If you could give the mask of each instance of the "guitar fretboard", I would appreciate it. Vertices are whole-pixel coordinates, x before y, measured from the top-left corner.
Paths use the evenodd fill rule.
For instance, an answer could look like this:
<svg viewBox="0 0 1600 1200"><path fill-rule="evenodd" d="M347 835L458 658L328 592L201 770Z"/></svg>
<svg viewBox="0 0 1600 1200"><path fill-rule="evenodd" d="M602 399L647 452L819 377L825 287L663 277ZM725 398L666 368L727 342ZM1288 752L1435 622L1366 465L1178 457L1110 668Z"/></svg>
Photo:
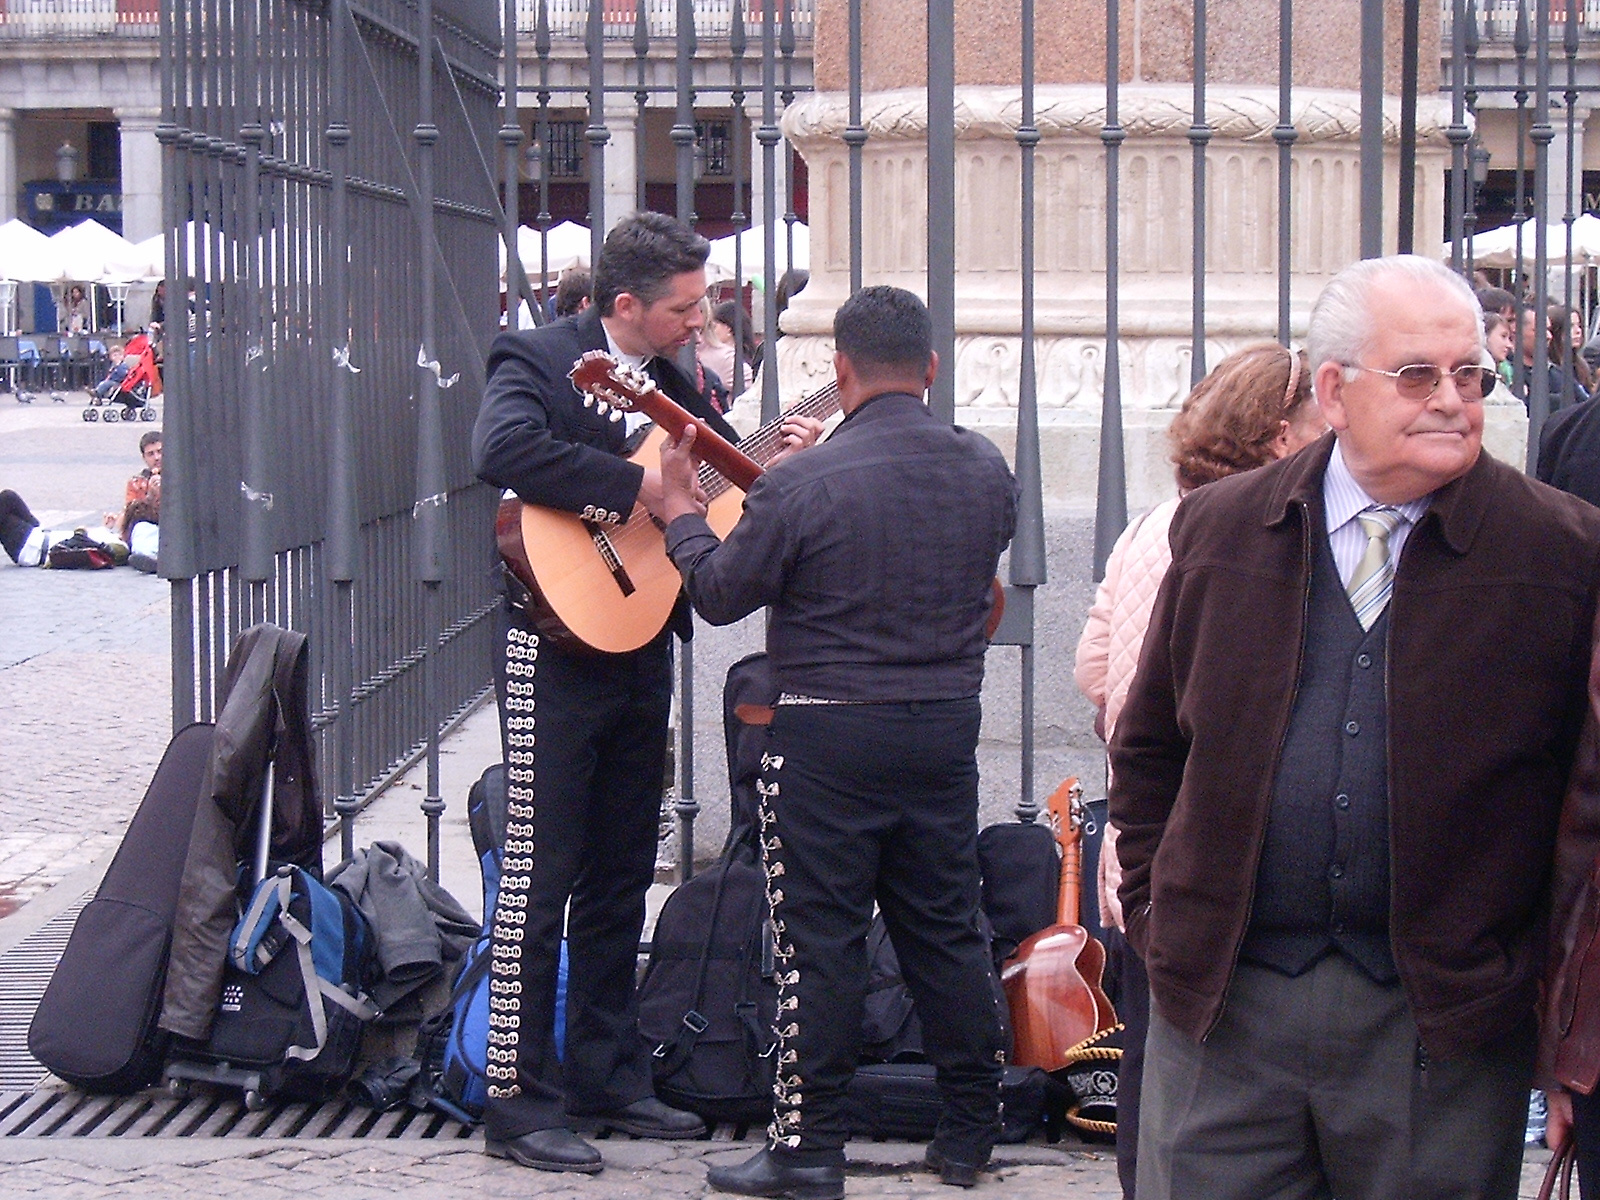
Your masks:
<svg viewBox="0 0 1600 1200"><path fill-rule="evenodd" d="M738 443L738 449L764 469L784 446L782 426L784 420L795 415L825 420L840 409L837 382L830 381L826 386L805 397L791 408ZM733 486L722 476L707 464L702 464L699 471L699 481L709 499L714 499Z"/></svg>

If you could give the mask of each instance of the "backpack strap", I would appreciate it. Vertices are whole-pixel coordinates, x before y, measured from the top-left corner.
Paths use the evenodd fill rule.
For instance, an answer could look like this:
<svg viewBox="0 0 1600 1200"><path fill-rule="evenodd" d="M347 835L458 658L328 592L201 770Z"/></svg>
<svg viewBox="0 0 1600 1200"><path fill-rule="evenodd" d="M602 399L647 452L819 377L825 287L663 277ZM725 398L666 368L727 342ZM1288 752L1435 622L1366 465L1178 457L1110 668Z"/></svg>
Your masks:
<svg viewBox="0 0 1600 1200"><path fill-rule="evenodd" d="M735 846L729 845L718 864L720 872L714 892L706 936L698 962L696 980L691 1007L685 1012L675 1038L670 1042L659 1043L653 1053L653 1057L662 1061L661 1074L673 1074L687 1060L699 1038L709 1026L709 1021L699 1010L704 1000L705 987L713 948L712 932L716 929L728 876L727 868L733 859Z"/></svg>

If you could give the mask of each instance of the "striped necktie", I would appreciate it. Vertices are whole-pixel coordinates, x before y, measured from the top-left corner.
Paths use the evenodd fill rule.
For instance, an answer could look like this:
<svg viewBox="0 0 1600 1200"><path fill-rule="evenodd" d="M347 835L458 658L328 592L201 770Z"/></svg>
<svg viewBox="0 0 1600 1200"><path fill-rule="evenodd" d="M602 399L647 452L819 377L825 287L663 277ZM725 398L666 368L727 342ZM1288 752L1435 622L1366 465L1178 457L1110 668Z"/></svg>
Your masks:
<svg viewBox="0 0 1600 1200"><path fill-rule="evenodd" d="M1387 606L1393 589L1394 570L1390 560L1388 539L1402 518L1397 509L1385 506L1377 506L1360 513L1357 518L1368 539L1366 549L1347 586L1347 590L1353 610L1364 630L1369 630Z"/></svg>

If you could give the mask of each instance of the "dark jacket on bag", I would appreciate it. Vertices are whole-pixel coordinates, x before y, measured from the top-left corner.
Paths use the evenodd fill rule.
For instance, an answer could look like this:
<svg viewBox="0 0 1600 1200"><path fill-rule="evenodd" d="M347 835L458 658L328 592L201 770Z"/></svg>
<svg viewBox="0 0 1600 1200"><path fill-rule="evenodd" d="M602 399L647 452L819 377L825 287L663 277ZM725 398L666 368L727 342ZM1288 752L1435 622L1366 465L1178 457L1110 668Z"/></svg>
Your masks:
<svg viewBox="0 0 1600 1200"><path fill-rule="evenodd" d="M319 875L323 813L310 738L308 643L305 634L260 624L242 632L234 643L223 677L214 746L196 815L181 883L160 1027L180 1036L201 1040L207 1037L220 994L229 938L235 921L239 863L253 861L257 838L257 814L270 757L275 763L271 858L307 867Z"/></svg>
<svg viewBox="0 0 1600 1200"><path fill-rule="evenodd" d="M1387 687L1390 890L1389 932L1396 965L1427 1052L1442 1061L1501 1037L1531 1015L1551 925L1552 901L1564 906L1600 844L1600 791L1563 799L1584 714L1600 580L1600 512L1483 455L1467 474L1441 488L1405 544L1390 601ZM1164 1017L1197 1041L1219 1020L1248 922L1274 783L1299 679L1314 538L1327 538L1321 488L1333 441L1330 435L1298 455L1195 491L1179 508L1172 526L1173 564L1157 598L1138 673L1112 742L1111 818L1118 827L1128 938L1146 961L1153 995Z"/></svg>

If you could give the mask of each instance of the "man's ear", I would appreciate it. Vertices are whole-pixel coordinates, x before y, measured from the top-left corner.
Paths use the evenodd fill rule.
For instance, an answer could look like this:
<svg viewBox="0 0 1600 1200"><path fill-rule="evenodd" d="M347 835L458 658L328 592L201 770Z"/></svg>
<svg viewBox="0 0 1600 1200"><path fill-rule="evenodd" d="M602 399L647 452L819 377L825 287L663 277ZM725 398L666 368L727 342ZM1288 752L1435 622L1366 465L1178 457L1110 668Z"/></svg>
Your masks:
<svg viewBox="0 0 1600 1200"><path fill-rule="evenodd" d="M1331 360L1322 363L1313 375L1313 386L1317 402L1328 425L1336 432L1342 432L1348 425L1348 418L1344 402L1343 390L1346 385L1345 368L1340 364Z"/></svg>
<svg viewBox="0 0 1600 1200"><path fill-rule="evenodd" d="M929 362L924 381L924 391L930 389L937 376L939 357L937 351L930 351Z"/></svg>
<svg viewBox="0 0 1600 1200"><path fill-rule="evenodd" d="M612 311L612 316L624 321L629 321L634 318L643 307L638 296L630 292L624 291L618 293L613 300Z"/></svg>

